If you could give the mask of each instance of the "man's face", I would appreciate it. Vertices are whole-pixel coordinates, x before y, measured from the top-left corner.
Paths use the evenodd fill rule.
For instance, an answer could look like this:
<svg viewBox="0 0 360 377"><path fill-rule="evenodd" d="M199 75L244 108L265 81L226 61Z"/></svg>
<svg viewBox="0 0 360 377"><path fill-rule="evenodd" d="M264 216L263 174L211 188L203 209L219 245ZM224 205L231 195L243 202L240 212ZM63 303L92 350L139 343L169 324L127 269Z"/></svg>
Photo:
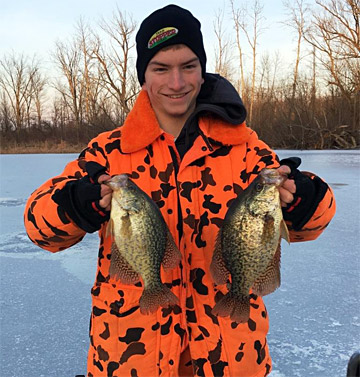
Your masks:
<svg viewBox="0 0 360 377"><path fill-rule="evenodd" d="M183 124L195 108L196 100L203 82L201 66L198 58L191 49L184 45L177 45L176 48L172 48L164 50L160 50L150 61L145 72L145 81L142 87L148 94L153 108L160 124L161 125L175 121L178 122L182 120Z"/></svg>

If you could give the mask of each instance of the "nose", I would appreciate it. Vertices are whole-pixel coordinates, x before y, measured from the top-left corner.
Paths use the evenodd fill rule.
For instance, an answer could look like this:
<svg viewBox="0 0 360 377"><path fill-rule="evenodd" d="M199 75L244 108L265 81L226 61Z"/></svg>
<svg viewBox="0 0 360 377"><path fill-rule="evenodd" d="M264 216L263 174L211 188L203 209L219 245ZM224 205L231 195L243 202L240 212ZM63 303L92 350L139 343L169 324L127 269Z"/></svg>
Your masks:
<svg viewBox="0 0 360 377"><path fill-rule="evenodd" d="M175 91L179 91L184 88L185 84L184 76L180 69L176 69L178 68L171 70L169 77L168 86L171 89Z"/></svg>

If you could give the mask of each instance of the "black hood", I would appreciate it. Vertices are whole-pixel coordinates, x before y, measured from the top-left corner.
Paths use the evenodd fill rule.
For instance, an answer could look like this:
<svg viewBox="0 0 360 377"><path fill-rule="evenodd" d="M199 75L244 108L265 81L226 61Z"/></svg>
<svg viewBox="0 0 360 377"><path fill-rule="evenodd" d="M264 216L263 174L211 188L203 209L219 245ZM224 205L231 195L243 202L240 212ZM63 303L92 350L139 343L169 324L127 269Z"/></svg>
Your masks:
<svg viewBox="0 0 360 377"><path fill-rule="evenodd" d="M217 74L212 74L206 73L204 80L205 80L201 88L197 101L197 106L194 112L195 114L199 114L201 112L210 112L216 114L226 121L232 124L240 124L244 122L247 114L246 110L238 93L231 83L223 77Z"/></svg>
<svg viewBox="0 0 360 377"><path fill-rule="evenodd" d="M208 140L202 133L198 126L198 117L202 114L211 113L234 125L242 124L245 121L247 113L240 97L236 90L230 82L218 74L214 74L206 73L204 79L200 92L197 99L197 104L195 109L186 122L180 134L176 140L176 145L181 158L192 145L197 136L201 135L207 144L211 147Z"/></svg>

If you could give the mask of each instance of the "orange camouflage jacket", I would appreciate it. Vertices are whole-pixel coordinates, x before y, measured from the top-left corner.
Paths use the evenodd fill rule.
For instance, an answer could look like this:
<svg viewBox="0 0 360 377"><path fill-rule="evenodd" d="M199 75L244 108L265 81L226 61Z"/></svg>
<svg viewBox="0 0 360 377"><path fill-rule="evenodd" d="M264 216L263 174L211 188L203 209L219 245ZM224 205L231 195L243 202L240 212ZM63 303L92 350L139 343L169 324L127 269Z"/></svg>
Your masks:
<svg viewBox="0 0 360 377"><path fill-rule="evenodd" d="M84 175L84 161L94 161L106 167L109 175L127 173L157 204L182 254L182 261L179 267L167 272L161 271L162 279L179 299L179 305L168 309L161 308L155 313L145 316L140 314L138 302L142 291L141 283L130 287L111 279L109 273L111 240L106 235L106 222L101 228L96 279L92 291L92 307L87 377L118 376L178 376L180 353L189 346L195 376L265 376L271 371L271 364L266 337L269 327L268 314L262 299L252 294L250 318L246 324L238 324L227 318L216 317L211 313L216 296L227 291L226 286L215 286L209 271L216 235L228 208L229 202L246 188L262 168L279 166L277 156L267 145L258 139L257 134L244 124L232 125L216 117L202 115L198 123L204 137L198 136L181 161L177 153L174 138L160 129L146 93L142 91L122 127L102 134L92 140L80 158L68 164L62 174L49 180L33 193L27 203L25 214L26 230L31 240L42 248L55 252L68 248L81 240L86 233L74 224L51 198L55 190L60 189L70 180L78 179ZM335 204L332 192L329 188L311 218L300 231L293 231L289 223L291 241L314 240L322 233L334 214ZM179 240L178 223L181 217L183 232ZM174 150L179 168L174 170Z"/></svg>

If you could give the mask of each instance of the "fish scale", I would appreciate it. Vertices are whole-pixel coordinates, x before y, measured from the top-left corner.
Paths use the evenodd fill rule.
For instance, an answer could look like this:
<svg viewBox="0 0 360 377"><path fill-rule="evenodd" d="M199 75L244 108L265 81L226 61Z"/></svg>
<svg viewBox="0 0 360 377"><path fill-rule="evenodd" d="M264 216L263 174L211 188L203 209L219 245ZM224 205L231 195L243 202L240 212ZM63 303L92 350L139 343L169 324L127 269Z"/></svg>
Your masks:
<svg viewBox="0 0 360 377"><path fill-rule="evenodd" d="M278 188L282 183L284 179L275 169L263 169L243 193L233 201L227 212L222 226L219 231L210 268L211 273L216 284L225 284L229 279L231 283L229 292L218 301L212 310L213 314L225 317L228 316L236 322L241 323L248 321L250 313L250 289L252 288L255 294L264 295L273 292L280 284L280 241L282 237L289 241L287 228L283 219Z"/></svg>
<svg viewBox="0 0 360 377"><path fill-rule="evenodd" d="M119 174L104 183L113 190L111 206L110 220L108 226L108 232L112 237L112 251L110 265L110 276L126 284L134 284L142 278L144 285L144 290L139 300L140 312L145 315L155 312L160 306L167 307L178 303L178 298L161 282L160 269L162 264L165 271L177 267L181 258L181 254L177 247L156 203L125 174Z"/></svg>

